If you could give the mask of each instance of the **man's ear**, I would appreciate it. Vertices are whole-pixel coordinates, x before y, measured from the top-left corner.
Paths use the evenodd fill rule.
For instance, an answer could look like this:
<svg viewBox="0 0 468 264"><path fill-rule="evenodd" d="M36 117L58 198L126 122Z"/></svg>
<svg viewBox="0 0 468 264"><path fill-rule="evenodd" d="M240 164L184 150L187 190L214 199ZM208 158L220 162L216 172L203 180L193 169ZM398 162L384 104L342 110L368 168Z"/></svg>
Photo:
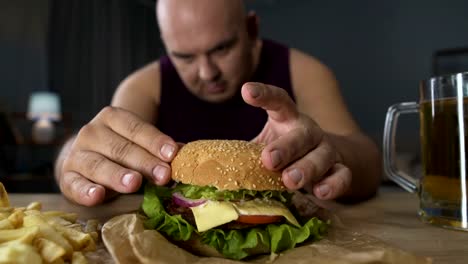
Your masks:
<svg viewBox="0 0 468 264"><path fill-rule="evenodd" d="M257 39L259 36L259 18L254 11L249 11L249 12L246 17L246 24L248 36L251 38L249 39Z"/></svg>

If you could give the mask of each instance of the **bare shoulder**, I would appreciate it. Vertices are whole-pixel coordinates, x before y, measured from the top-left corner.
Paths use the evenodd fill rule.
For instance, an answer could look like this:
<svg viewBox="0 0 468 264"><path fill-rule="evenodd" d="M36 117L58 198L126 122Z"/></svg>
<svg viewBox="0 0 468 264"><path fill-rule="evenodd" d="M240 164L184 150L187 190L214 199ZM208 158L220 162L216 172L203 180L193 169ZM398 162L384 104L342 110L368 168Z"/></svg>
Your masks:
<svg viewBox="0 0 468 264"><path fill-rule="evenodd" d="M153 121L155 120L160 97L160 66L159 61L155 61L137 70L128 76L121 82L113 96L112 105L118 107L128 110L138 115L148 121Z"/></svg>
<svg viewBox="0 0 468 264"><path fill-rule="evenodd" d="M128 76L122 81L117 89L117 94L121 92L126 93L130 91L132 92L136 92L142 96L151 94L156 95L159 93L160 79L160 70L159 61L155 61L149 64L148 64L137 70Z"/></svg>
<svg viewBox="0 0 468 264"><path fill-rule="evenodd" d="M341 94L338 82L332 70L322 62L314 57L296 49L290 49L290 59L291 75L293 90L296 96L296 102L300 111L305 113L317 121L322 128L331 132L340 133L338 134L354 131L358 128L349 111Z"/></svg>
<svg viewBox="0 0 468 264"><path fill-rule="evenodd" d="M327 82L336 84L336 79L332 71L324 64L318 59L299 50L291 48L290 51L290 60L291 70L293 81L293 85L298 84L309 83L310 81L314 81Z"/></svg>

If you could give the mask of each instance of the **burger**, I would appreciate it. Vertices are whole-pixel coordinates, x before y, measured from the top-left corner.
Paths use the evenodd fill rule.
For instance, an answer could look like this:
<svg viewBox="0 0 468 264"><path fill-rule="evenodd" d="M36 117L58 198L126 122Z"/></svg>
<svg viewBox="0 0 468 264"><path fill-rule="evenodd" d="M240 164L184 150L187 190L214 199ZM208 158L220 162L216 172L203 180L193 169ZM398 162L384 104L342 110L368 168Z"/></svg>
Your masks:
<svg viewBox="0 0 468 264"><path fill-rule="evenodd" d="M171 164L173 185L169 186L146 185L142 210L146 217L145 228L157 230L171 241L195 254L205 256L220 256L238 260L251 256L268 253L276 253L293 248L304 242L320 239L326 232L329 223L314 217L303 218L292 202L294 193L287 190L282 182L280 173L266 169L262 164L260 157L263 146L253 142L234 140L201 140L187 143L181 148Z"/></svg>

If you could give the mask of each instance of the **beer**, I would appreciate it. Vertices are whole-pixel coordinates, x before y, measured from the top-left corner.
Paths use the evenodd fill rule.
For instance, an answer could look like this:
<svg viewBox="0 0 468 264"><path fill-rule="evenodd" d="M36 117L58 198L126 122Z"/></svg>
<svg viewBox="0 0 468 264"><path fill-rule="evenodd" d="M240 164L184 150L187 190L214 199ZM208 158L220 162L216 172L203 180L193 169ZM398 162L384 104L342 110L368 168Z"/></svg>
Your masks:
<svg viewBox="0 0 468 264"><path fill-rule="evenodd" d="M467 179L466 151L468 146L468 138L466 132L468 129L468 98L463 98L463 105L459 107L456 98L447 98L424 102L420 104L421 145L422 155L423 175L419 192L420 198L420 214L422 219L431 223L435 221L442 225L449 225L453 227L458 227L463 213L466 217L467 212L463 210L461 205L466 196L462 192L462 179Z"/></svg>
<svg viewBox="0 0 468 264"><path fill-rule="evenodd" d="M440 76L434 76L420 82L419 91L419 102L401 102L393 105L388 108L385 124L383 141L384 169L389 178L406 190L412 192L418 192L419 198L419 215L421 220L428 223L447 228L468 231L468 188L467 184L468 178L467 162L468 134L468 72L463 72ZM420 135L423 177L416 177L398 169L396 153L395 135L399 114L419 113Z"/></svg>

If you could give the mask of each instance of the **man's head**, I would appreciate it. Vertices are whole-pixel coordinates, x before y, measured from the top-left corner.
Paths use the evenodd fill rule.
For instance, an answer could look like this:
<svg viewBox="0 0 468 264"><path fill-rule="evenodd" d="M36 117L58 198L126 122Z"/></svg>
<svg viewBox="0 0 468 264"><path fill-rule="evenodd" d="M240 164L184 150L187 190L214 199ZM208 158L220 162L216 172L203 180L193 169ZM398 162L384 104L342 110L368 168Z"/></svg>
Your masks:
<svg viewBox="0 0 468 264"><path fill-rule="evenodd" d="M193 94L203 100L211 102L222 102L232 97L239 91L242 84L247 81L256 69L259 51L258 28L257 17L253 14L246 14L243 0L159 0L157 4L157 16L162 39L168 53L184 83Z"/></svg>

